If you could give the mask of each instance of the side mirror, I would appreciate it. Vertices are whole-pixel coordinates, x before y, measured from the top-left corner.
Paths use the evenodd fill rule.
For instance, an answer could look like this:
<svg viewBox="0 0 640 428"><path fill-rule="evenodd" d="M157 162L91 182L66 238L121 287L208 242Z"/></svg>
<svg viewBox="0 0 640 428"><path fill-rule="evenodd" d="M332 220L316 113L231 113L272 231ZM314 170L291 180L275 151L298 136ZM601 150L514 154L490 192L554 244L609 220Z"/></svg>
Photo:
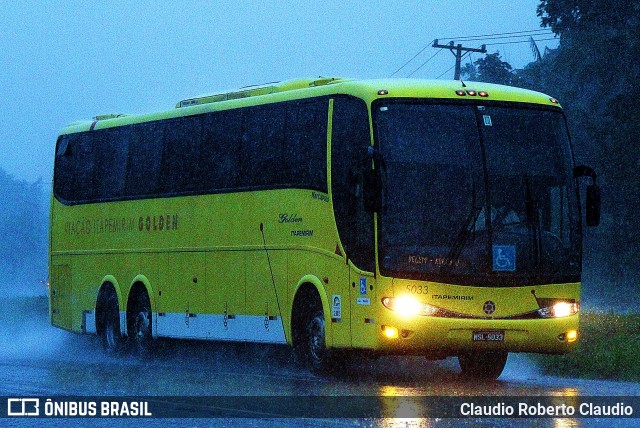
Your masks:
<svg viewBox="0 0 640 428"><path fill-rule="evenodd" d="M598 226L600 222L601 210L601 197L600 188L596 184L592 184L587 186L586 193L586 222L587 226Z"/></svg>
<svg viewBox="0 0 640 428"><path fill-rule="evenodd" d="M363 179L363 199L364 207L367 212L379 212L381 209L381 179L378 170L372 170L368 169L362 173Z"/></svg>
<svg viewBox="0 0 640 428"><path fill-rule="evenodd" d="M601 194L599 186L596 183L597 173L591 168L584 165L579 165L574 168L573 174L574 178L589 177L592 179L592 184L588 185L586 191L586 224L591 227L599 225L601 214Z"/></svg>

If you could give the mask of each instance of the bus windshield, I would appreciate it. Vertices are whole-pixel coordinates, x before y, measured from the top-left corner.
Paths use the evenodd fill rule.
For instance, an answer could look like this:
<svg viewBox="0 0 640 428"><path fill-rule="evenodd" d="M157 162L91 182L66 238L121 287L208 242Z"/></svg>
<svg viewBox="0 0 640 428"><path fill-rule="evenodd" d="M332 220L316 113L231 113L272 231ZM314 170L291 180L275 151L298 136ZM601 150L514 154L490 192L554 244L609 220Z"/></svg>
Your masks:
<svg viewBox="0 0 640 428"><path fill-rule="evenodd" d="M533 108L501 105L441 104L386 101L375 106L376 143L383 157L383 208L379 218L379 244L380 268L383 275L466 285L509 286L580 281L580 226L568 133L562 113L556 109Z"/></svg>

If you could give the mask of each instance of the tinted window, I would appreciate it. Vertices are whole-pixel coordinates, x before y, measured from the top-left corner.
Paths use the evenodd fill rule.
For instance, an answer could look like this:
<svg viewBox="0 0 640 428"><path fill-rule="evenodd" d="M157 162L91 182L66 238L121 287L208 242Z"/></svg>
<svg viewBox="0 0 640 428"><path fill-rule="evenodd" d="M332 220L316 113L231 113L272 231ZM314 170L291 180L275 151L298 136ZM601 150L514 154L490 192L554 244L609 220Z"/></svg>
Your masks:
<svg viewBox="0 0 640 428"><path fill-rule="evenodd" d="M284 129L285 107L280 104L249 108L245 110L243 118L243 130L241 150L241 163L240 186L245 187L282 185L286 183L285 172L283 166L286 162L284 155L285 136Z"/></svg>
<svg viewBox="0 0 640 428"><path fill-rule="evenodd" d="M56 149L55 193L62 201L76 203L237 190L245 188L275 188L292 187L316 189L326 191L326 143L328 99L314 99L237 109L86 132L61 137Z"/></svg>
<svg viewBox="0 0 640 428"><path fill-rule="evenodd" d="M71 201L75 199L73 192L74 159L73 155L77 148L75 142L80 138L79 134L73 134L68 136L64 136L59 139L56 150L54 181L54 187L56 195L60 198L66 201Z"/></svg>
<svg viewBox="0 0 640 428"><path fill-rule="evenodd" d="M128 152L128 138L130 127L124 127L122 128L114 128L85 134L85 138L91 138L93 141L93 148L95 155L95 162L93 180L93 198L100 200L118 198L124 196L126 172Z"/></svg>
<svg viewBox="0 0 640 428"><path fill-rule="evenodd" d="M326 191L327 174L326 149L328 113L328 99L308 101L300 101L288 104L286 122L286 131L287 139L282 155L284 170L290 175L284 178L289 183L297 183L303 186Z"/></svg>
<svg viewBox="0 0 640 428"><path fill-rule="evenodd" d="M331 149L332 193L335 216L340 238L347 255L357 267L367 271L375 271L373 214L365 211L362 199L362 186L363 172L371 167L371 159L367 152L370 145L370 139L368 113L365 103L360 99L346 98L335 98L333 112Z"/></svg>
<svg viewBox="0 0 640 428"><path fill-rule="evenodd" d="M183 193L198 190L201 186L196 173L196 168L198 160L201 138L201 118L197 116L169 120L163 123L164 131L164 148L160 172L158 192L162 194Z"/></svg>
<svg viewBox="0 0 640 428"><path fill-rule="evenodd" d="M158 190L158 182L163 145L162 140L164 135L163 128L160 122L149 122L151 123L133 125L132 128L129 146L129 154L127 170L126 191L126 196L148 196L156 194Z"/></svg>
<svg viewBox="0 0 640 428"><path fill-rule="evenodd" d="M199 175L201 182L201 191L211 191L219 189L232 189L238 185L237 181L240 157L240 147L242 135L241 126L242 110L229 110L205 115L203 119L202 138L199 160Z"/></svg>
<svg viewBox="0 0 640 428"><path fill-rule="evenodd" d="M80 200L88 200L92 199L93 185L93 178L94 156L93 145L92 139L83 136L75 141L74 145L76 149L74 155L74 160L75 172L73 182L74 193L74 198Z"/></svg>

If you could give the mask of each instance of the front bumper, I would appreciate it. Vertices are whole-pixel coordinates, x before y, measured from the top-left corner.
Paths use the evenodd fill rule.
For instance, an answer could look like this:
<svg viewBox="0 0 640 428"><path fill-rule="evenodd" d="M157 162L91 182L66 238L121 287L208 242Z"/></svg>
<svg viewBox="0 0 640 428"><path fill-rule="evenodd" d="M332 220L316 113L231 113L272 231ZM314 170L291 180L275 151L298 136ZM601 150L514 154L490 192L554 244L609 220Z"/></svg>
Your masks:
<svg viewBox="0 0 640 428"><path fill-rule="evenodd" d="M569 341L566 336L569 331L578 331L579 315L549 319L505 320L443 318L424 316L403 317L389 311L379 320L377 333L378 347L381 353L398 354L418 354L455 355L469 351L496 350L511 352L523 352L557 354L569 353L577 345L578 340ZM503 341L473 341L473 335L478 332L504 332ZM392 327L398 330L397 338L388 338L384 331L385 327Z"/></svg>

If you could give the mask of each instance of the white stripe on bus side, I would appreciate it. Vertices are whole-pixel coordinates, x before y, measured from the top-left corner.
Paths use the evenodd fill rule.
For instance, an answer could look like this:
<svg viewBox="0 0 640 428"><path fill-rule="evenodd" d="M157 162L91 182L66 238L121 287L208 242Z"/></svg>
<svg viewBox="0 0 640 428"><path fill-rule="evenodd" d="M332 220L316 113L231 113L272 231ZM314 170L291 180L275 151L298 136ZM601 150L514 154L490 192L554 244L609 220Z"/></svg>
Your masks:
<svg viewBox="0 0 640 428"><path fill-rule="evenodd" d="M176 313L163 313L159 317L156 312L157 337L206 339L215 340L272 343L286 344L282 318L270 319L261 315L237 315L225 318L225 314L198 314Z"/></svg>

